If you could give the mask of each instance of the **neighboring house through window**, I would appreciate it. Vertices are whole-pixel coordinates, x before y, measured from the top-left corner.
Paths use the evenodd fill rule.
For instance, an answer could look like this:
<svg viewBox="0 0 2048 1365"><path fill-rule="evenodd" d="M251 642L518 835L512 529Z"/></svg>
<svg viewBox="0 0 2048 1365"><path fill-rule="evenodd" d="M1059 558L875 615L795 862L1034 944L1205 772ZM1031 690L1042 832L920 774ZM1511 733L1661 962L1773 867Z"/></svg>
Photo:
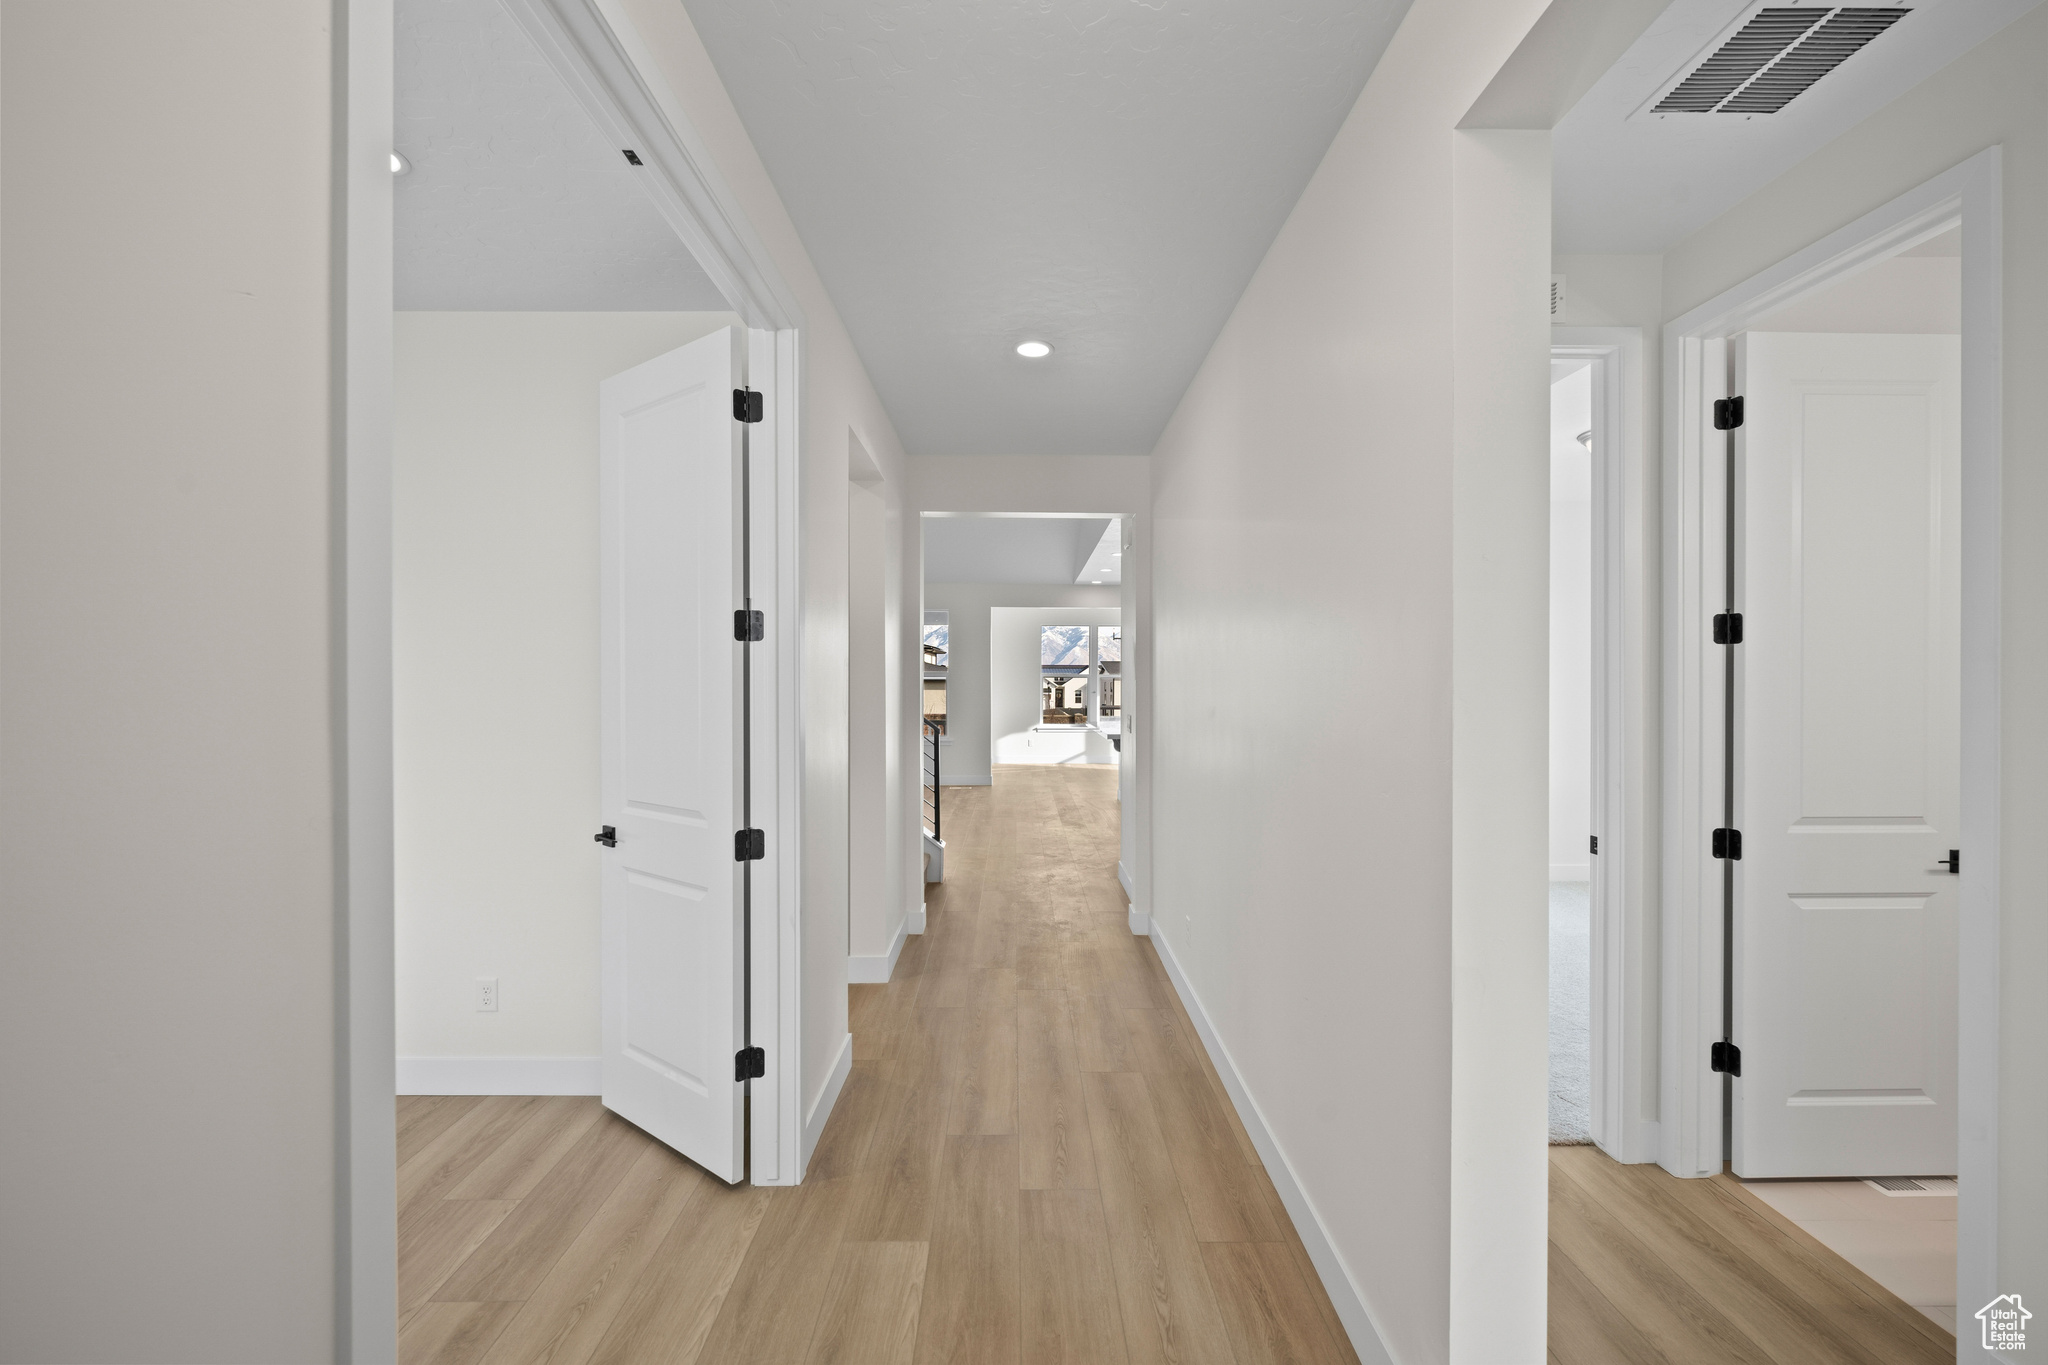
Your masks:
<svg viewBox="0 0 2048 1365"><path fill-rule="evenodd" d="M942 735L945 731L947 710L946 696L949 656L949 624L947 611L927 611L924 615L922 647L923 669L923 712L925 721L935 723Z"/></svg>

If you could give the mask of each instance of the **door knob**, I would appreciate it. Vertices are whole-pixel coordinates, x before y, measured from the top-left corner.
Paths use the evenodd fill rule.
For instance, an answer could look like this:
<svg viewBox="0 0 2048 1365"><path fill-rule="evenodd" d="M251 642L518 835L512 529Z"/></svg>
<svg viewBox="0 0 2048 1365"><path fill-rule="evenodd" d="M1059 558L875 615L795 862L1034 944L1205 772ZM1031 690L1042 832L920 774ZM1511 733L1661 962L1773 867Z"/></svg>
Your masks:
<svg viewBox="0 0 2048 1365"><path fill-rule="evenodd" d="M1960 855L1958 849L1951 849L1946 859L1937 861L1936 867L1945 868L1951 875L1959 875L1960 869L1959 865Z"/></svg>
<svg viewBox="0 0 2048 1365"><path fill-rule="evenodd" d="M608 847L616 847L617 841L615 827L607 825L602 827L600 832L594 836L594 841Z"/></svg>

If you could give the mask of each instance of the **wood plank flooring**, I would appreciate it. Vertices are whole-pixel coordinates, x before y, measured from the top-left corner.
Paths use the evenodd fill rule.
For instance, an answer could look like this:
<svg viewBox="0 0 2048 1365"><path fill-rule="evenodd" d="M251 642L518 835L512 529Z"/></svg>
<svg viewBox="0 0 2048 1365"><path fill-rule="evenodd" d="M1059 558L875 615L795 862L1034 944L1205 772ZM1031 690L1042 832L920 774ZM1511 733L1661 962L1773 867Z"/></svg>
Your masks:
<svg viewBox="0 0 2048 1365"><path fill-rule="evenodd" d="M1116 875L1117 817L1113 768L1004 767L992 787L947 789L948 882L928 890L928 931L907 945L891 983L851 988L854 1067L802 1187L730 1189L587 1098L409 1097L399 1101L400 1358L407 1365L702 1365L985 1362L989 1365L1253 1365L1357 1361L1301 1245L1149 943L1130 935ZM1620 1167L1591 1148L1551 1148L1550 1360L1565 1365L1926 1365L1953 1359L1953 1339L1729 1180L1676 1181L1653 1167Z"/></svg>
<svg viewBox="0 0 2048 1365"><path fill-rule="evenodd" d="M907 945L891 983L851 988L854 1067L802 1187L730 1189L586 1098L406 1097L399 1104L401 1359L405 1365L544 1362L554 1365L807 1365L824 1362L1151 1365L1356 1364L1333 1310L1148 941L1131 936L1115 872L1118 826L1113 767L998 767L995 787L946 789L947 883L928 889L928 930Z"/></svg>
<svg viewBox="0 0 2048 1365"><path fill-rule="evenodd" d="M1560 1365L1735 1365L1934 1365L1955 1360L1955 1338L1894 1295L1727 1177L1680 1181L1654 1166L1617 1164L1592 1147L1551 1147L1549 1358Z"/></svg>

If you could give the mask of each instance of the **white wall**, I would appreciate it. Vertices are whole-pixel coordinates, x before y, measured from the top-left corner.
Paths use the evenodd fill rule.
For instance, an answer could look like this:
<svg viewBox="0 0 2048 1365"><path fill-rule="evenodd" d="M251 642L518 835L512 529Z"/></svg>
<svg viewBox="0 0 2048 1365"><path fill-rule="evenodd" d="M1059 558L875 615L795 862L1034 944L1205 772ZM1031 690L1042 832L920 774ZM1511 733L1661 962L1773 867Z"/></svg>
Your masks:
<svg viewBox="0 0 2048 1365"><path fill-rule="evenodd" d="M856 483L848 490L848 869L849 903L846 952L856 959L886 957L904 920L905 908L900 890L889 887L891 816L889 786L894 719L890 714L892 657L887 632L888 602L885 566L889 512L878 490Z"/></svg>
<svg viewBox="0 0 2048 1365"><path fill-rule="evenodd" d="M1964 1132L1963 1215L1996 1213L1996 1244L1980 1252L1966 1241L1960 1253L1964 1292L1980 1303L1996 1292L2048 1298L2048 1168L2039 1159L2039 1134L2048 1131L2048 1074L2038 1065L2039 1041L2048 1037L2048 996L2037 984L2048 971L2048 921L2038 910L2048 892L2048 791L2048 708L2041 705L2040 679L2048 672L2048 541L2027 531L2048 517L2048 386L2048 260L2039 225L2048 219L2048 117L2039 73L2048 68L2048 10L2038 7L1672 249L1665 257L1664 294L1670 316L1689 310L1989 146L2003 149L2003 506L2001 640L2000 864L1995 871L2001 907L1996 967L2001 1048L1996 1129ZM1997 1172L1995 1193L1967 1176L1979 1159Z"/></svg>
<svg viewBox="0 0 2048 1365"><path fill-rule="evenodd" d="M1075 727L1036 728L1042 723L1041 690L1042 628L1051 625L1113 626L1121 623L1121 607L1093 608L1036 605L1024 607L995 607L990 611L988 661L990 731L993 741L992 762L999 764L1114 764L1119 756L1107 737L1098 731L1063 732Z"/></svg>
<svg viewBox="0 0 2048 1365"><path fill-rule="evenodd" d="M6 926L0 982L0 1360L278 1362L334 1359L342 1336L336 1205L349 1116L338 1107L338 923L336 494L333 5L312 0L56 3L0 7L0 199L5 202L0 393L0 894Z"/></svg>
<svg viewBox="0 0 2048 1365"><path fill-rule="evenodd" d="M1549 769L1549 880L1588 882L1592 817L1592 594L1590 453L1574 439L1592 426L1591 367L1583 367L1552 385L1550 434Z"/></svg>
<svg viewBox="0 0 2048 1365"><path fill-rule="evenodd" d="M1786 304L1760 320L1754 330L1797 332L1912 334L1958 334L1961 330L1961 258L1903 255L1883 260L1832 286Z"/></svg>
<svg viewBox="0 0 2048 1365"><path fill-rule="evenodd" d="M399 313L396 318L394 472L394 670L398 1049L401 1057L595 1057L599 1050L599 852L591 837L599 823L598 382L737 320L727 313ZM501 998L495 1014L473 1009L474 979L497 977Z"/></svg>
<svg viewBox="0 0 2048 1365"><path fill-rule="evenodd" d="M1116 587L1080 585L925 584L925 609L949 612L949 654L947 692L948 734L942 748L941 774L944 785L987 785L991 779L991 761L1028 761L995 758L994 702L991 677L992 613L1005 608L1043 608L1062 618L1053 624L1085 624L1082 613L1109 610L1114 620L1120 592ZM1035 688L1037 674L1036 635L1030 668Z"/></svg>
<svg viewBox="0 0 2048 1365"><path fill-rule="evenodd" d="M1541 11L1540 3L1417 0L1153 451L1151 765L1154 806L1152 924L1236 1067L1309 1240L1332 1248L1318 1264L1365 1359L1380 1338L1395 1361L1541 1361L1544 1352L1545 666L1547 135L1454 135L1453 129ZM1242 706L1215 659L1270 647L1305 688L1302 706Z"/></svg>
<svg viewBox="0 0 2048 1365"><path fill-rule="evenodd" d="M907 570L915 553L902 518L908 482L901 444L842 323L683 5L667 0L598 0L599 10L647 56L640 74L661 101L685 114L700 146L747 216L747 234L759 243L804 311L802 437L803 881L801 898L803 998L788 1009L801 1033L802 1104L813 1133L824 1117L816 1111L836 1064L848 1047L846 983L848 892L847 538L848 444L851 436L869 452L883 478L882 497L897 518L890 534L890 557ZM916 620L915 572L899 577L894 648L902 658L915 651L915 638L900 623ZM892 799L907 813L916 794L903 775L916 770L899 755ZM899 746L907 746L915 695L899 685ZM892 861L908 860L914 853L907 826L900 826ZM898 875L901 900L916 879ZM771 1078L783 1062L771 1054L768 1063Z"/></svg>

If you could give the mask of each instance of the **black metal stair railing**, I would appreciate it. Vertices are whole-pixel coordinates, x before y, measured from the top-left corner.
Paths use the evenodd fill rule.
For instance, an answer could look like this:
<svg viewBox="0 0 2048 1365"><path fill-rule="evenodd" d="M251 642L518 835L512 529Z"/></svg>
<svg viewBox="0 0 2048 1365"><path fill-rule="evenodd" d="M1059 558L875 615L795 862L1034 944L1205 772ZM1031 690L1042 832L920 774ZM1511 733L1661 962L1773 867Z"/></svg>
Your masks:
<svg viewBox="0 0 2048 1365"><path fill-rule="evenodd" d="M925 818L929 835L934 839L942 842L939 739L942 733L940 724L928 719L923 722L922 755Z"/></svg>

